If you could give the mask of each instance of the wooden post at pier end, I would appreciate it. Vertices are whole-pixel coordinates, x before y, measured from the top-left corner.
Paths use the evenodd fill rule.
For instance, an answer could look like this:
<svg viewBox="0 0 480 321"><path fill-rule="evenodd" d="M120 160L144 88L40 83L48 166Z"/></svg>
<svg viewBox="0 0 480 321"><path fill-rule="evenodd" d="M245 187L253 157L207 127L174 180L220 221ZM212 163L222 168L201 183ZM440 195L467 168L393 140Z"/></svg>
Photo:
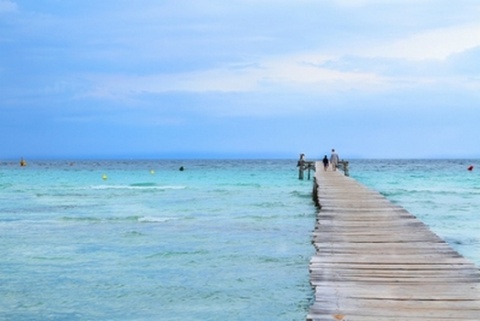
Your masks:
<svg viewBox="0 0 480 321"><path fill-rule="evenodd" d="M312 170L315 171L315 162L313 161L306 161L305 163L305 167L307 171L308 174L307 175L308 180L312 179L311 178L311 172Z"/></svg>
<svg viewBox="0 0 480 321"><path fill-rule="evenodd" d="M304 178L305 160L305 154L301 153L303 154L300 154L300 157L297 163L297 167L299 168L299 177L298 175L299 180L303 180Z"/></svg>
<svg viewBox="0 0 480 321"><path fill-rule="evenodd" d="M320 209L317 216L317 221L312 240L317 252L310 261L310 279L315 291L315 298L307 317L308 321L456 321L480 321L480 272L476 266L453 250L449 245L432 232L426 225L404 209L393 204L377 192L371 190L352 179L334 171L316 171L314 180Z"/></svg>
<svg viewBox="0 0 480 321"><path fill-rule="evenodd" d="M299 180L303 180L304 178L304 165L302 162L302 164L298 166L299 170L298 177Z"/></svg>
<svg viewBox="0 0 480 321"><path fill-rule="evenodd" d="M298 161L297 166L299 169L299 174L298 178L301 180L305 179L304 178L304 171L307 170L307 177L309 181L311 178L311 171L315 171L315 162L313 161L306 161L302 159Z"/></svg>

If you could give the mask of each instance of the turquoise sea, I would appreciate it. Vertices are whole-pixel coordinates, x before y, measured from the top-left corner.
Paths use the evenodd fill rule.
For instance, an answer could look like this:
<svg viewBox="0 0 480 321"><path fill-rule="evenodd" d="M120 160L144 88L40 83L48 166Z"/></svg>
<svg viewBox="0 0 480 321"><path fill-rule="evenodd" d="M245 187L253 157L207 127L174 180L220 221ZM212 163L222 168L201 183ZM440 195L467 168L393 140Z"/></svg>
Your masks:
<svg viewBox="0 0 480 321"><path fill-rule="evenodd" d="M0 162L0 320L129 320L275 320L281 321L304 320L314 295L309 283L308 264L314 250L311 244L311 233L314 227L316 211L311 198L312 181L297 179L296 160L218 160L30 161L27 167L20 167L17 162ZM467 165L479 163L471 160L353 160L349 163L351 176L401 205L426 223L458 251L480 265L480 176L476 170L466 171Z"/></svg>

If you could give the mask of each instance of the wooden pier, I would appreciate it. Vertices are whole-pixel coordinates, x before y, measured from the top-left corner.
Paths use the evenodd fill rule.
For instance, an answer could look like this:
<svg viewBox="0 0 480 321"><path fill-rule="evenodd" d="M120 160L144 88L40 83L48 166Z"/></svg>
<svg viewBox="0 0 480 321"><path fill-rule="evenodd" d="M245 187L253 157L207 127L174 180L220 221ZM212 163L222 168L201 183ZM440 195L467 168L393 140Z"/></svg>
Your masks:
<svg viewBox="0 0 480 321"><path fill-rule="evenodd" d="M340 172L317 170L315 174L315 185L320 209L318 214L316 227L313 235L313 243L317 251L311 260L310 267L311 283L315 291L315 298L307 317L308 321L454 321L480 321L480 275L478 267L460 255L434 233L424 224L401 207L395 205L378 193L369 189ZM322 168L319 163L316 168Z"/></svg>

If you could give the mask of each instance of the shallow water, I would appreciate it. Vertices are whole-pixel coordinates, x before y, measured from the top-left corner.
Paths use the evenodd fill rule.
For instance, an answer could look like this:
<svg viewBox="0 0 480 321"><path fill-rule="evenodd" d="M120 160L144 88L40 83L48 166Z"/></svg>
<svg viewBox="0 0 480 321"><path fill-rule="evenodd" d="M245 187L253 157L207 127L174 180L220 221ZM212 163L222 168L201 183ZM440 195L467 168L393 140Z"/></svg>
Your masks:
<svg viewBox="0 0 480 321"><path fill-rule="evenodd" d="M0 163L0 174L0 320L301 320L305 320L313 295L309 282L308 263L314 251L311 241L316 212L311 199L312 181L298 181L296 160L205 160L163 161L119 161L31 162L23 169L15 163ZM475 160L351 160L350 165L351 176L409 210L466 257L480 265L480 241L478 234L480 223L480 179L476 170L470 172L465 169Z"/></svg>
<svg viewBox="0 0 480 321"><path fill-rule="evenodd" d="M288 161L162 161L156 162L123 161L119 162L54 162L32 163L24 169L12 164L3 164L0 173L0 245L2 256L0 267L0 319L11 320L304 320L312 296L308 275L308 262L313 252L309 239L316 215L310 199L311 182L296 180L296 168ZM184 172L177 170L181 166L186 167Z"/></svg>

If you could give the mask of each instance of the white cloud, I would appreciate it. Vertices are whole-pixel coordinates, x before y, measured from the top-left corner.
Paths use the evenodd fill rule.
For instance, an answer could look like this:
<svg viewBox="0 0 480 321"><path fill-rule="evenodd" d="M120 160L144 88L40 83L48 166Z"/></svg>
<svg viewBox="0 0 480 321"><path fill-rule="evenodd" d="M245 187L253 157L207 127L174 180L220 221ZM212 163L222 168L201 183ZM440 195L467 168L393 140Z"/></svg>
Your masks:
<svg viewBox="0 0 480 321"><path fill-rule="evenodd" d="M297 56L278 57L266 60L257 64L240 68L234 64L209 70L186 73L130 76L126 75L103 76L99 75L88 77L93 84L95 89L87 95L91 96L109 98L119 98L146 93L158 93L174 91L197 92L254 92L276 90L286 90L322 92L326 91L365 90L378 89L386 81L373 73L351 72L346 72L328 69L320 66L330 57L319 55L301 55Z"/></svg>
<svg viewBox="0 0 480 321"><path fill-rule="evenodd" d="M480 46L480 24L477 23L430 30L418 33L407 38L398 40L391 43L367 49L360 55L371 57L378 57L414 60L425 60L429 59L440 60L445 60L451 55L463 52L476 47Z"/></svg>
<svg viewBox="0 0 480 321"><path fill-rule="evenodd" d="M89 67L92 73L87 78L92 87L87 96L101 97L111 99L126 99L147 93L154 94L174 91L185 92L283 92L287 91L336 94L347 91L375 92L387 89L435 83L437 79L427 74L413 76L407 72L395 75L396 69L413 66L425 59L445 59L451 55L480 45L480 24L475 24L421 31L407 38L391 39L389 43L373 44L376 39L385 39L381 28L373 28L381 37L342 37L346 32L333 33L335 41L330 42L322 38L308 47L320 46L324 47L316 52L294 54L298 47L289 48L286 42L282 42L286 54L282 55L282 49L274 50L268 46L242 51L241 46L258 45L260 41L239 41L237 37L234 44L223 39L235 39L228 33L223 35L224 22L233 19L216 20L216 15L231 7L212 3L213 9L196 3L185 12L182 6L163 7L152 1L147 14L140 10L145 10L145 6L138 6L128 14L121 10L114 15L124 14L147 29L136 29L133 23L124 24L126 29L106 28L113 36L104 46L86 46L87 58L83 61L107 61L117 68L114 74L108 75ZM128 75L130 68L119 67L122 58L126 58L140 66L170 64L167 74L153 72L149 75L135 74ZM413 4L416 0L330 0L335 4L352 6L400 4L404 1ZM197 18L189 26L186 17L194 16L199 7L210 12L209 19ZM177 62L202 61L190 71L186 71L192 63L183 68L174 68ZM254 31L243 37L266 37L272 34ZM379 62L379 58L414 60L407 65L402 62L388 61ZM110 39L97 28L90 28L100 35L97 41L102 44L103 39ZM374 58L367 62L353 59L346 63L346 57ZM244 59L245 66L226 63L218 65L230 59L235 62ZM330 34L315 24L311 28L322 34ZM127 56L128 48L135 48L134 56ZM352 29L350 35L362 34L362 30ZM369 39L370 43L359 43L360 39ZM5 0L0 0L0 5L13 2ZM207 64L212 69L198 70ZM249 30L247 23L245 28L238 28L245 32ZM181 31L170 34L170 28ZM274 52L278 56L262 56ZM431 0L419 0L424 4ZM92 39L83 35L80 39ZM184 70L173 74L173 70ZM145 26L139 22L146 20ZM181 10L181 19L177 20ZM360 16L363 11L355 13ZM147 34L148 40L142 37Z"/></svg>
<svg viewBox="0 0 480 321"><path fill-rule="evenodd" d="M385 80L372 73L367 72L345 71L333 70L322 66L325 62L334 58L330 56L319 54L304 54L299 56L282 57L264 62L267 70L264 76L265 80L277 85L284 87L289 87L298 90L313 90L318 92L324 91L365 90L377 89Z"/></svg>

